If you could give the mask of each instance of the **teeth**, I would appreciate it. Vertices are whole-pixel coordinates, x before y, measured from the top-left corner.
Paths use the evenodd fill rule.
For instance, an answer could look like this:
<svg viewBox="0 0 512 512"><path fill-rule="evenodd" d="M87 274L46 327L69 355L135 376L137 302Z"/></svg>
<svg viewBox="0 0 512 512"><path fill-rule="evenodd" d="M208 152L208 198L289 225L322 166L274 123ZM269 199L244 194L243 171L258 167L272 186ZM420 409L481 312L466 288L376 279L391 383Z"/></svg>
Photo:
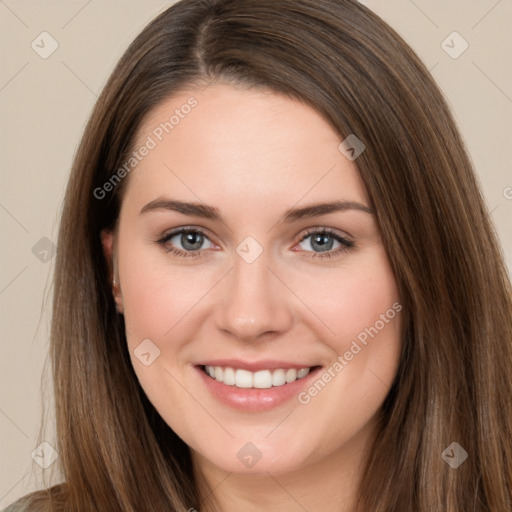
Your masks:
<svg viewBox="0 0 512 512"><path fill-rule="evenodd" d="M236 381L235 375L235 371L231 368L225 368L223 374L223 383L227 385L235 385Z"/></svg>
<svg viewBox="0 0 512 512"><path fill-rule="evenodd" d="M309 368L302 368L304 369L299 369L297 372L297 378L299 379L305 377L309 372Z"/></svg>
<svg viewBox="0 0 512 512"><path fill-rule="evenodd" d="M235 386L241 388L249 388L253 387L253 374L247 370L237 369L235 373ZM218 366L215 370L217 371Z"/></svg>
<svg viewBox="0 0 512 512"><path fill-rule="evenodd" d="M311 368L289 369L263 370L252 372L242 369L238 369L209 366L204 366L205 370L208 375L219 382L223 382L224 384L241 388L254 388L263 389L281 386L299 379L303 378L309 374Z"/></svg>
<svg viewBox="0 0 512 512"><path fill-rule="evenodd" d="M272 385L275 386L280 386L286 383L285 372L284 370L278 369L273 372L272 377ZM309 368L308 371L309 373Z"/></svg>
<svg viewBox="0 0 512 512"><path fill-rule="evenodd" d="M286 376L285 376L287 384L288 383L290 383L296 380L297 378L297 371L294 369L288 369L286 372Z"/></svg>
<svg viewBox="0 0 512 512"><path fill-rule="evenodd" d="M263 389L272 387L272 376L270 370L265 370L261 371L253 373L253 387Z"/></svg>

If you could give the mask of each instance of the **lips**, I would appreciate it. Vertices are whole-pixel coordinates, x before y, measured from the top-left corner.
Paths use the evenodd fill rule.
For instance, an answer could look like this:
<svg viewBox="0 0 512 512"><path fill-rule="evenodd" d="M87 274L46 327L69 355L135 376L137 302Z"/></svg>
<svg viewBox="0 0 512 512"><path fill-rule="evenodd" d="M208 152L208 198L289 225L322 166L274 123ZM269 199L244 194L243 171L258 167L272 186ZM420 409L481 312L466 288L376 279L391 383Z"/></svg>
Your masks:
<svg viewBox="0 0 512 512"><path fill-rule="evenodd" d="M206 389L215 399L224 404L242 411L253 412L261 412L270 410L284 404L297 397L301 390L309 385L316 377L322 366L299 362L291 362L271 360L252 362L236 360L210 360L194 365L196 372Z"/></svg>
<svg viewBox="0 0 512 512"><path fill-rule="evenodd" d="M294 362L282 360L272 359L256 361L251 361L235 359L217 359L213 360L207 360L196 363L196 366L230 367L236 369L243 369L252 372L256 372L260 370L291 369L311 368L315 366L315 364L307 361L298 361Z"/></svg>

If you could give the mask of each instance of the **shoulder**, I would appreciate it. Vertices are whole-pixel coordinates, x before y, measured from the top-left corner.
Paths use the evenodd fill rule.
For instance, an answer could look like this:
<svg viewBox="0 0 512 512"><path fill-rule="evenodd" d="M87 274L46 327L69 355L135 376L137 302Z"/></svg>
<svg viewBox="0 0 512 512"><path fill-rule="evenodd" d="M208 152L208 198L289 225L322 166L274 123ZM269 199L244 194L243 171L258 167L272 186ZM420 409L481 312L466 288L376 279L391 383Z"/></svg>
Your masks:
<svg viewBox="0 0 512 512"><path fill-rule="evenodd" d="M65 510L66 484L62 483L43 490L35 491L24 496L8 506L0 512L57 512Z"/></svg>

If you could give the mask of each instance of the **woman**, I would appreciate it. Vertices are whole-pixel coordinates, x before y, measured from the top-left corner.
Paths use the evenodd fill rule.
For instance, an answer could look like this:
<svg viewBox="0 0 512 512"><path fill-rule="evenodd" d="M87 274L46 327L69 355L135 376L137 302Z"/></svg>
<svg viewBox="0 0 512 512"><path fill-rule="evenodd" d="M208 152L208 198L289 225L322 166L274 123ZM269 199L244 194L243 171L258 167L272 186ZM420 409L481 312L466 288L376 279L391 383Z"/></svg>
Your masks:
<svg viewBox="0 0 512 512"><path fill-rule="evenodd" d="M419 58L394 31L369 10L352 0L182 0L160 15L136 39L119 62L94 109L75 160L66 195L58 243L51 348L56 396L57 452L66 482L30 495L8 508L8 512L24 510L109 511L317 510L330 511L504 511L512 509L512 382L507 372L512 360L511 285L466 152L443 97Z"/></svg>

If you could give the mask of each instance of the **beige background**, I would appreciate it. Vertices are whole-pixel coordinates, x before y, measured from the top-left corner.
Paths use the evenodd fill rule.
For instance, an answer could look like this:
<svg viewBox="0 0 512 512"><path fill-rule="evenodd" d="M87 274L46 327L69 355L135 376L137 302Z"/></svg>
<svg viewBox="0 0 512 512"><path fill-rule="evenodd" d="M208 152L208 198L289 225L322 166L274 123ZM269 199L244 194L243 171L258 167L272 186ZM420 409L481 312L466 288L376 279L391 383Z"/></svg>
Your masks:
<svg viewBox="0 0 512 512"><path fill-rule="evenodd" d="M61 200L73 155L89 113L106 79L124 50L146 23L174 2L151 0L106 0L56 1L0 0L0 36L2 44L0 73L1 157L0 220L2 231L2 256L0 270L1 351L0 366L0 509L31 490L38 488L43 471L30 457L36 447L41 411L41 377L47 351L50 289L53 261L50 241L55 241ZM512 152L512 70L510 56L512 45L512 0L364 0L365 4L381 16L403 36L422 58L446 94L467 144L481 182L488 206L502 242L508 265L512 269ZM470 46L457 60L449 56L441 44L453 31L458 31ZM45 30L58 42L58 49L44 60L31 46ZM452 52L460 49L463 42L452 37L447 40ZM53 443L51 429L43 438Z"/></svg>

